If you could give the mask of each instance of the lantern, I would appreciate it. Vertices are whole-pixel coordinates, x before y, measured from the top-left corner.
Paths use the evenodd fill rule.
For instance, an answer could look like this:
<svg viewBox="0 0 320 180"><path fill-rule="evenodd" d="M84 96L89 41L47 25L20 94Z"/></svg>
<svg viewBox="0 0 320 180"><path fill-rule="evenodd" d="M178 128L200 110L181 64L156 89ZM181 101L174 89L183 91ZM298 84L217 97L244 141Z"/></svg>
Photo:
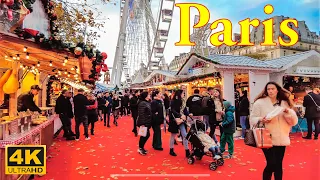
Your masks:
<svg viewBox="0 0 320 180"><path fill-rule="evenodd" d="M108 68L106 64L102 64L102 70L103 72L107 72L108 70Z"/></svg>
<svg viewBox="0 0 320 180"><path fill-rule="evenodd" d="M105 52L102 52L101 55L103 60L107 59L108 56L107 55Z"/></svg>
<svg viewBox="0 0 320 180"><path fill-rule="evenodd" d="M82 52L82 48L78 47L76 47L74 51L75 55L80 55Z"/></svg>

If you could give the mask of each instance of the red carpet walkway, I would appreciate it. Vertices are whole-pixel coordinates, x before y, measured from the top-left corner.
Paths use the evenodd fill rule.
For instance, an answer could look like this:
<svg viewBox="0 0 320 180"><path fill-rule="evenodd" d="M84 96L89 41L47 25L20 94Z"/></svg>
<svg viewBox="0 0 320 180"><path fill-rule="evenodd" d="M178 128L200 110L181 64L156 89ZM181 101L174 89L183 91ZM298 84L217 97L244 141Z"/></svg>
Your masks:
<svg viewBox="0 0 320 180"><path fill-rule="evenodd" d="M180 174L182 179L236 179L257 180L262 179L262 172L265 165L265 161L261 150L249 147L244 145L242 140L235 140L235 158L230 160L226 160L224 166L220 167L215 171L210 171L208 167L211 159L205 156L201 161L196 161L194 165L188 165L185 157L185 153L182 144L176 145L177 158L169 156L169 141L170 133L163 134L163 143L164 151L161 152L151 149L152 135L146 145L146 149L150 151L147 156L142 156L137 153L138 138L131 133L132 127L132 120L128 117L120 118L118 127L113 126L110 128L104 127L102 122L96 123L96 135L92 136L90 141L85 141L83 135L79 141L66 141L62 138L58 138L48 152L47 173L44 177L38 177L35 179L48 180L68 180L121 179L125 180L134 179L179 179L168 175L172 174L175 175ZM284 163L284 180L313 179L319 179L320 175L320 170L319 141L311 140L306 141L301 138L301 134L293 134L291 138L292 145L287 148ZM115 174L125 174L142 175L139 177L118 177L113 175ZM189 175L189 177L183 177L183 173ZM196 174L201 174L208 177L202 177ZM154 177L159 175L162 177Z"/></svg>

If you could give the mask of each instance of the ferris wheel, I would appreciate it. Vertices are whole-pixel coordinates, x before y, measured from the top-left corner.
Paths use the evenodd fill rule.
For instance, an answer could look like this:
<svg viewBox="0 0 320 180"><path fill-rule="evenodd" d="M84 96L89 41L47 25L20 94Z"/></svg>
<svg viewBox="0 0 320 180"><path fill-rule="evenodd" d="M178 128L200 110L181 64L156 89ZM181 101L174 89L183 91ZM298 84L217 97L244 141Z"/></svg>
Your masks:
<svg viewBox="0 0 320 180"><path fill-rule="evenodd" d="M131 84L133 75L142 67L146 68L149 70L159 69L160 65L165 65L164 52L168 38L172 19L175 0L122 0L120 8L120 29L116 51L111 78L111 83L119 86L122 80L125 80L127 84Z"/></svg>

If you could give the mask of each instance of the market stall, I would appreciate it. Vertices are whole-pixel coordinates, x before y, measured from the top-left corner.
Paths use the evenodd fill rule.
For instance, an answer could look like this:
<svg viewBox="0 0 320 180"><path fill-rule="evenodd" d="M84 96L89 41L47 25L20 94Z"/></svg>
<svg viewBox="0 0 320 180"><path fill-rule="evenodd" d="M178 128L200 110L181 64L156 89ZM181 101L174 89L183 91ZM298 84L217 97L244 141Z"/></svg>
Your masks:
<svg viewBox="0 0 320 180"><path fill-rule="evenodd" d="M235 105L235 94L236 90L248 90L250 93L250 101L253 102L253 100L269 80L269 73L275 69L271 65L249 57L244 56L222 55L217 54L207 57L203 57L196 54L191 54L184 64L177 73L177 76L184 77L177 81L171 81L163 84L170 88L180 88L181 85L186 86L188 96L192 95L194 89L196 88L203 92L208 87L218 88L222 90L223 97L234 105Z"/></svg>
<svg viewBox="0 0 320 180"><path fill-rule="evenodd" d="M54 107L47 107L47 101L52 102L47 96L47 90L50 95L51 85L47 89L50 77L54 77L61 81L67 79L80 82L84 80L89 84L93 84L98 79L101 68L100 66L104 66L102 60L106 59L106 54L101 53L89 48L82 44L78 44L74 47L62 42L57 34L58 28L55 24L56 15L53 12L54 4L48 0L38 0L31 2L36 6L32 13L32 6L25 6L25 1L0 1L1 20L3 20L0 26L0 101L1 105L0 116L0 180L25 180L30 177L27 175L5 175L4 156L5 145L16 145L20 144L31 145L41 144L50 147L53 141L53 135L56 130L61 128L61 123L57 115L54 114ZM18 112L17 106L17 102L19 95L29 93L32 85L38 85L41 89L38 94L34 96L35 103L41 110L43 114L40 115L39 112L23 111ZM85 60L80 61L81 57L86 57L90 61L89 65ZM36 26L31 22L36 22L42 25ZM7 3L14 3L8 7ZM24 21L24 18L28 19L28 23ZM83 71L91 73L85 74L82 73ZM89 67L83 66L85 62ZM59 88L65 86L60 84ZM56 90L54 96L58 95Z"/></svg>
<svg viewBox="0 0 320 180"><path fill-rule="evenodd" d="M307 131L307 125L305 117L304 119L304 114L303 99L306 94L305 89L307 87L315 88L320 86L320 66L319 68L320 60L320 54L313 50L304 52L292 55L266 61L266 63L273 64L276 66L276 70L270 74L270 80L277 82L282 85L287 89L292 86L292 98L295 104L295 108L299 116L298 126L293 127L293 132L300 131Z"/></svg>

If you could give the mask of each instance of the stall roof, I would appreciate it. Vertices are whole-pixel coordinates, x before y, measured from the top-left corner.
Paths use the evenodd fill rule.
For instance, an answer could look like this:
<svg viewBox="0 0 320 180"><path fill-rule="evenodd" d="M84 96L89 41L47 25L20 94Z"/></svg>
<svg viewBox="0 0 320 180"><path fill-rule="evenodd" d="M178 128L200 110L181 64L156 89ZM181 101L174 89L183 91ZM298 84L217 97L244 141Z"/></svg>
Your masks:
<svg viewBox="0 0 320 180"><path fill-rule="evenodd" d="M244 56L231 55L219 54L215 54L213 55L209 55L209 57L208 58L213 61L216 62L221 65L230 66L236 66L249 67L268 68L275 68L275 66L273 65L260 60L255 59L250 57Z"/></svg>
<svg viewBox="0 0 320 180"><path fill-rule="evenodd" d="M293 66L298 63L312 56L317 56L320 60L320 54L317 52L313 50L309 51L308 51L295 54L291 55L285 56L278 58L265 61L264 62L268 64L272 65L279 69L286 69L289 67Z"/></svg>
<svg viewBox="0 0 320 180"><path fill-rule="evenodd" d="M30 66L37 65L40 61L40 67L35 67L41 71L45 73L53 75L58 71L52 72L53 69L59 70L62 72L62 76L68 76L63 73L63 71L69 72L72 77L77 74L75 70L70 70L75 67L80 68L78 58L75 58L73 54L65 50L47 50L42 48L36 43L29 40L19 39L21 38L11 36L0 32L2 40L0 42L0 58L4 58L6 56L10 57L11 56L15 57L18 53L20 56L20 62L24 65ZM65 57L68 57L68 61L64 67L63 64ZM28 48L26 53L23 51L24 47ZM29 53L29 59L27 59L27 52ZM52 62L52 66L49 66L51 60Z"/></svg>
<svg viewBox="0 0 320 180"><path fill-rule="evenodd" d="M195 53L192 53L177 73L178 75L180 72L192 57L196 57L208 62L216 64L218 66L225 66L229 67L233 66L246 68L250 69L251 68L272 69L276 69L276 66L273 65L260 60L255 59L250 57L244 56L233 55L219 54L209 55L207 58L199 55Z"/></svg>
<svg viewBox="0 0 320 180"><path fill-rule="evenodd" d="M143 81L145 82L149 81L155 74L159 74L164 75L169 77L173 77L172 78L176 76L177 71L172 71L158 70L153 70L152 73Z"/></svg>

